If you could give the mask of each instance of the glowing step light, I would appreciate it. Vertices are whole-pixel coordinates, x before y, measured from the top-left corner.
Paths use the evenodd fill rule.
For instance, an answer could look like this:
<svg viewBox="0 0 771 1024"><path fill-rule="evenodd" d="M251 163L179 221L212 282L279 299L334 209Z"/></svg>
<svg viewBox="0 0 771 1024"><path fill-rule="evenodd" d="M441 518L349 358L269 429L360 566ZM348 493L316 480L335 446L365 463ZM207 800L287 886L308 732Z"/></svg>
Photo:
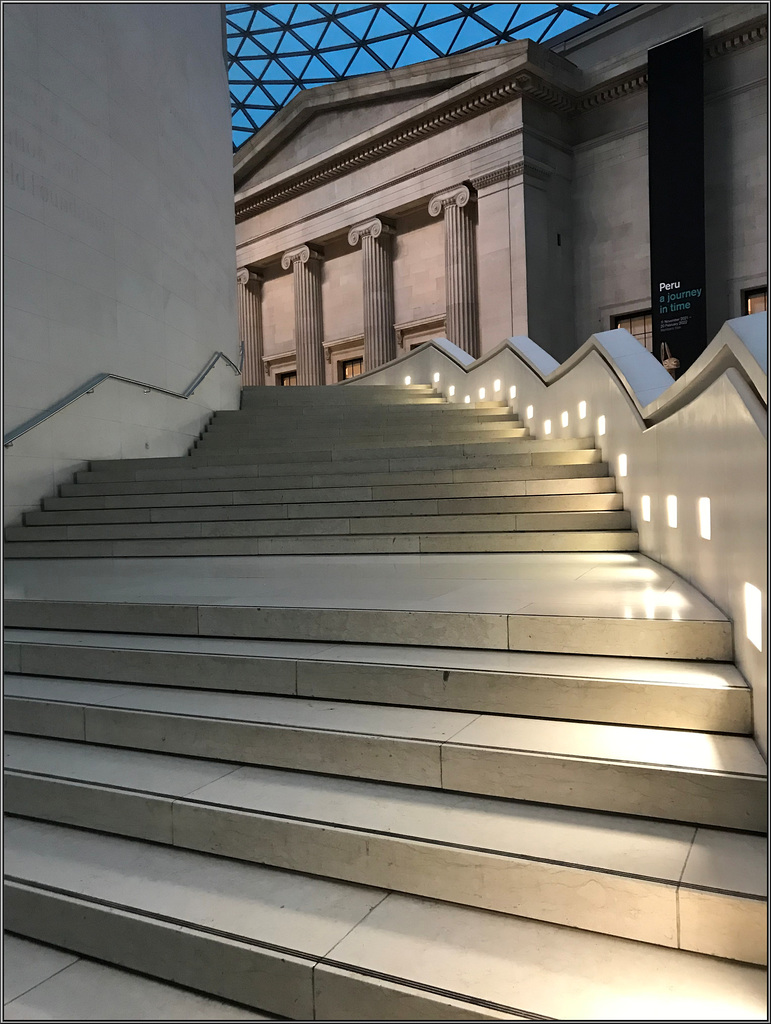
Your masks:
<svg viewBox="0 0 771 1024"><path fill-rule="evenodd" d="M499 379L495 379L493 383L493 389L496 393L501 391L501 380Z"/></svg>
<svg viewBox="0 0 771 1024"><path fill-rule="evenodd" d="M526 418L528 419L532 419L534 414L534 408L532 405L528 405L526 409Z"/></svg>
<svg viewBox="0 0 771 1024"><path fill-rule="evenodd" d="M597 421L597 432L599 436L604 436L606 432L606 419L604 415L601 415Z"/></svg>
<svg viewBox="0 0 771 1024"><path fill-rule="evenodd" d="M642 515L643 521L647 522L651 522L651 499L649 495L643 495L641 499Z"/></svg>
<svg viewBox="0 0 771 1024"><path fill-rule="evenodd" d="M561 415L561 424L563 428L568 426L569 422L569 416L568 411L563 411Z"/></svg>
<svg viewBox="0 0 771 1024"><path fill-rule="evenodd" d="M744 583L744 601L747 639L760 651L762 651L762 596L761 591L750 583Z"/></svg>
<svg viewBox="0 0 771 1024"><path fill-rule="evenodd" d="M698 502L698 510L699 528L700 536L704 539L711 539L711 505L709 497L701 497Z"/></svg>
<svg viewBox="0 0 771 1024"><path fill-rule="evenodd" d="M544 421L544 433L548 435L551 433L552 426L550 418Z"/></svg>
<svg viewBox="0 0 771 1024"><path fill-rule="evenodd" d="M676 495L668 495L666 501L667 517L667 521L670 528L677 528L678 522L677 499Z"/></svg>
<svg viewBox="0 0 771 1024"><path fill-rule="evenodd" d="M517 386L513 385L509 387L509 397L512 398L516 397L517 391L516 387Z"/></svg>
<svg viewBox="0 0 771 1024"><path fill-rule="evenodd" d="M454 385L450 385L448 392L449 397L453 397L455 394L455 390L456 390Z"/></svg>
<svg viewBox="0 0 771 1024"><path fill-rule="evenodd" d="M622 453L618 457L618 475L621 477L626 477L628 468L627 455Z"/></svg>
<svg viewBox="0 0 771 1024"><path fill-rule="evenodd" d="M471 399L470 395L467 394L464 398L464 402L468 404L469 402L470 404Z"/></svg>
<svg viewBox="0 0 771 1024"><path fill-rule="evenodd" d="M440 375L437 371L435 374L434 372L433 379L434 383L438 383L440 380Z"/></svg>
<svg viewBox="0 0 771 1024"><path fill-rule="evenodd" d="M478 392L479 396L479 400L484 400L486 395L486 391L484 387L481 387Z"/></svg>
<svg viewBox="0 0 771 1024"><path fill-rule="evenodd" d="M585 419L587 415L587 404L585 401L581 401L578 406L579 419Z"/></svg>
<svg viewBox="0 0 771 1024"><path fill-rule="evenodd" d="M407 387L408 386L410 385L412 381L411 376L406 376L404 379L404 383Z"/></svg>

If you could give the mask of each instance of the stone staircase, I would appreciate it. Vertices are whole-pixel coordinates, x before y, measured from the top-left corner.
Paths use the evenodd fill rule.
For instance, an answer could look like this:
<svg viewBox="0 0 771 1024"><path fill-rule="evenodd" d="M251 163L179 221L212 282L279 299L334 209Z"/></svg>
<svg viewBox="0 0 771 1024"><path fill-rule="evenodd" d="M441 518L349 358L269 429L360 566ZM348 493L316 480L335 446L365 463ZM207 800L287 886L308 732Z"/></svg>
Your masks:
<svg viewBox="0 0 771 1024"><path fill-rule="evenodd" d="M218 414L188 457L95 462L61 490L61 497L45 499L42 511L26 514L24 525L6 530L7 557L77 557L200 554L288 554L636 550L637 539L592 439L534 440L504 402L485 402L472 406L447 405L427 387L282 389L277 403L272 389L245 389L242 410Z"/></svg>
<svg viewBox="0 0 771 1024"><path fill-rule="evenodd" d="M504 405L447 406L426 388L246 389L241 412L219 414L189 458L95 464L9 535L5 641L6 927L10 932L216 997L293 1019L473 1019L698 1020L765 1019L765 765L751 737L751 693L732 663L731 624L689 586L636 552L636 538L597 450L563 441L535 442ZM677 601L678 618L651 605L651 593Z"/></svg>

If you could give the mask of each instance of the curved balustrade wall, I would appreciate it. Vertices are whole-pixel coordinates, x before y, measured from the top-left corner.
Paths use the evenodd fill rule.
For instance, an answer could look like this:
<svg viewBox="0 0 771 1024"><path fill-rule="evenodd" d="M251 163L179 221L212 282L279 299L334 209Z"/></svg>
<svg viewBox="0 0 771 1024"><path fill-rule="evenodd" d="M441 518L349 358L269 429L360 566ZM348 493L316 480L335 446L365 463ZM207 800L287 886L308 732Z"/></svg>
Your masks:
<svg viewBox="0 0 771 1024"><path fill-rule="evenodd" d="M348 385L405 383L430 383L451 402L504 399L516 410L536 437L595 436L639 534L641 551L694 583L734 622L735 662L753 689L756 739L765 754L767 747L767 533L767 406L766 313L728 321L698 360L681 379L674 383L658 362L627 332L619 330L594 335L561 366L528 338L512 338L476 362L445 339L437 339ZM753 625L750 605L755 597L761 602L760 626ZM673 497L677 502L677 526L668 525ZM709 500L709 537L702 536L706 526L704 498Z"/></svg>

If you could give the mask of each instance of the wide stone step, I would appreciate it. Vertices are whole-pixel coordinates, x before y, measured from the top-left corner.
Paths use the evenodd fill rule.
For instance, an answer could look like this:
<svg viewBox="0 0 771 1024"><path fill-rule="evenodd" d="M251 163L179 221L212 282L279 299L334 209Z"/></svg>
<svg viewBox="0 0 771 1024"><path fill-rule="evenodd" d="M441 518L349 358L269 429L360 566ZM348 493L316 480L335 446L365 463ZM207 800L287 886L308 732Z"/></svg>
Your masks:
<svg viewBox="0 0 771 1024"><path fill-rule="evenodd" d="M4 659L7 671L35 675L64 675L81 679L139 683L374 703L632 725L645 725L748 735L752 729L751 692L734 665L556 654L343 644L331 646L301 641L240 640L203 637L13 629L5 629Z"/></svg>
<svg viewBox="0 0 771 1024"><path fill-rule="evenodd" d="M401 435L386 431L353 434L350 430L335 437L324 431L324 450L343 450L355 453L372 450L378 452L382 449L397 450L417 448L434 450L465 444L481 444L531 438L529 429L520 424L513 424L485 430L440 430L433 432L417 428L417 432L405 432ZM307 432L293 436L266 437L255 431L242 431L237 434L231 433L208 432L195 442L192 454L225 451L272 452L303 451L312 452L320 449L319 437L309 437ZM587 439L587 446L594 443L592 439Z"/></svg>
<svg viewBox="0 0 771 1024"><path fill-rule="evenodd" d="M191 504L183 507L90 509L33 512L25 513L23 522L28 526L49 526L94 523L142 523L178 521L295 518L305 519L342 516L359 517L390 515L431 515L614 511L622 509L622 495L614 493L593 494L457 498L436 498L393 500L364 499L332 502L323 500L248 504L231 500L227 505Z"/></svg>
<svg viewBox="0 0 771 1024"><path fill-rule="evenodd" d="M10 735L5 744L5 813L132 837L198 851L584 929L754 963L765 963L766 846L764 837L707 829L362 781L139 752L85 744ZM726 930L726 904L742 926L738 935ZM595 900L598 885L606 898Z"/></svg>
<svg viewBox="0 0 771 1024"><path fill-rule="evenodd" d="M765 1019L765 973L758 968L690 953L395 893L133 840L96 834L44 823L10 819L7 826L5 925L22 934L103 959L108 954L113 963L295 1019L515 1019L539 1017L596 1020L638 1019L643 1002L647 1019Z"/></svg>
<svg viewBox="0 0 771 1024"><path fill-rule="evenodd" d="M263 481L252 482L252 489L242 490L218 489L220 481L211 481L211 490L183 492L178 489L172 491L134 494L89 494L79 497L51 497L43 499L43 510L54 511L176 507L240 504L385 500L477 499L534 496L558 497L562 495L585 496L589 501L593 495L615 494L614 478L598 476L536 480L482 481L475 483L425 483L336 487L284 487L276 490Z"/></svg>
<svg viewBox="0 0 771 1024"><path fill-rule="evenodd" d="M544 552L633 552L638 550L637 532L613 530L503 533L434 533L332 534L273 536L203 536L205 524L201 524L201 536L139 539L37 540L7 541L4 549L6 559L33 558L67 558L158 557L288 555L381 555L434 553L457 554Z"/></svg>
<svg viewBox="0 0 771 1024"><path fill-rule="evenodd" d="M262 696L7 674L5 680L5 728L9 732L224 760L403 784L758 832L766 831L765 763L751 738L711 734L708 746L700 733L352 703L326 702L295 697Z"/></svg>
<svg viewBox="0 0 771 1024"><path fill-rule="evenodd" d="M608 477L608 463L596 462L591 464L563 466L557 465L515 466L504 469L491 468L427 470L369 473L351 472L346 465L339 466L337 473L288 473L279 482L271 475L263 477L259 466L248 464L234 468L212 466L192 477L131 480L113 482L60 484L60 495L64 497L100 495L149 494L200 492L224 489L253 489L257 488L294 490L298 488L377 487L497 483L515 487L525 487L517 493L558 493L565 487L574 486L576 490L599 486L592 481ZM535 482L546 482L543 490L535 489ZM385 493L377 496L402 496ZM576 481L588 480L586 486ZM599 489L607 489L605 482Z"/></svg>
<svg viewBox="0 0 771 1024"><path fill-rule="evenodd" d="M610 530L630 530L631 519L629 511L553 512L535 512L486 514L377 516L373 515L357 516L358 508L354 508L352 516L335 518L309 517L260 518L232 517L226 521L212 517L211 521L141 522L100 523L47 526L31 525L5 528L6 541L150 538L302 536L313 535L381 535L449 533L565 531Z"/></svg>
<svg viewBox="0 0 771 1024"><path fill-rule="evenodd" d="M127 1020L249 1021L282 1019L136 973L6 933L3 944L4 974L3 1020Z"/></svg>
<svg viewBox="0 0 771 1024"><path fill-rule="evenodd" d="M578 438L561 441L540 440L531 438L487 440L483 438L469 442L452 444L430 444L421 439L412 445L380 446L348 449L334 444L321 445L317 442L315 450L265 450L261 447L237 450L195 450L188 456L153 459L126 459L93 461L90 470L78 472L76 479L82 482L99 479L137 478L154 479L180 470L186 473L207 465L238 465L244 462L277 463L291 469L293 462L310 464L341 463L362 467L365 462L430 460L436 462L438 469L449 459L461 460L463 464L494 455L501 466L584 463L598 461L592 438Z"/></svg>

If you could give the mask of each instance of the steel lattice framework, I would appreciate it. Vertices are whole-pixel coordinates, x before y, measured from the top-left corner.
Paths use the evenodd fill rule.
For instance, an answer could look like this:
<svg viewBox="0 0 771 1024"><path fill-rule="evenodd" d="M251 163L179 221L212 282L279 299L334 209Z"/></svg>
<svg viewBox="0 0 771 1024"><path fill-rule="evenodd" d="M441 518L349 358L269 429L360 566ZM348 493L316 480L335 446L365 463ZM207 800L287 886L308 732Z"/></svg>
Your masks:
<svg viewBox="0 0 771 1024"><path fill-rule="evenodd" d="M240 146L300 90L349 77L389 69L524 38L543 42L606 11L616 4L528 3L412 3L380 4L255 3L226 5L229 79L233 121L234 148Z"/></svg>

